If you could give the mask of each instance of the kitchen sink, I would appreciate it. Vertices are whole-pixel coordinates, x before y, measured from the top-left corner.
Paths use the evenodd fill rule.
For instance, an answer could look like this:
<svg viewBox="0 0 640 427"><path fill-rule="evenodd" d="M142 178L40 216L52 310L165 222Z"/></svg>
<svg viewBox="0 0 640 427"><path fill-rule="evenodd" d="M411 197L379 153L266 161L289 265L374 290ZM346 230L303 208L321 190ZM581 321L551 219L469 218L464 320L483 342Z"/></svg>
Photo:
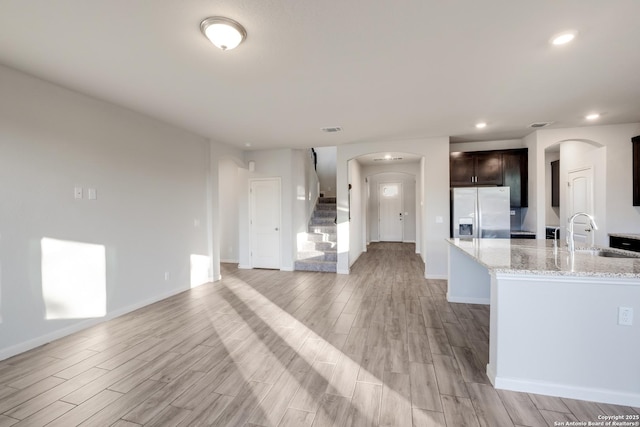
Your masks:
<svg viewBox="0 0 640 427"><path fill-rule="evenodd" d="M603 249L580 249L575 251L578 252L602 257L617 258L640 258L640 253L637 253L619 250Z"/></svg>

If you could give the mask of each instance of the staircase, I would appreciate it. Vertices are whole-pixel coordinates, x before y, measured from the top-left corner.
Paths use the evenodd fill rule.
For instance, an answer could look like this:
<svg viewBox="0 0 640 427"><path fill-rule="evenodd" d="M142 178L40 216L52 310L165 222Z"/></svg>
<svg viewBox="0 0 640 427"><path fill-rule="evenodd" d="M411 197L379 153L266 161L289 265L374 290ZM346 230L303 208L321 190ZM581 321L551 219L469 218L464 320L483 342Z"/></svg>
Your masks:
<svg viewBox="0 0 640 427"><path fill-rule="evenodd" d="M337 212L336 207L336 198L331 198L321 197L318 200L308 226L307 239L298 250L297 259L294 266L295 270L329 272L336 272L337 266L337 227L335 221Z"/></svg>

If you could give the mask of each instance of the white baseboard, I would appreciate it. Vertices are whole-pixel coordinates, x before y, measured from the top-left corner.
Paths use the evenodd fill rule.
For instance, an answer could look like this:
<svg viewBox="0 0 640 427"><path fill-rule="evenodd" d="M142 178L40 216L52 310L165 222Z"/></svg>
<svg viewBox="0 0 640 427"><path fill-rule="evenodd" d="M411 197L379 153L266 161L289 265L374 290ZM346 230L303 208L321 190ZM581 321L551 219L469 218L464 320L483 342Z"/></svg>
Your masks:
<svg viewBox="0 0 640 427"><path fill-rule="evenodd" d="M290 272L294 271L294 268L292 267L284 267L280 268L280 271L285 271Z"/></svg>
<svg viewBox="0 0 640 427"><path fill-rule="evenodd" d="M427 279L431 279L446 280L448 279L448 276L446 274L444 275L431 274L425 273L424 277Z"/></svg>
<svg viewBox="0 0 640 427"><path fill-rule="evenodd" d="M131 312L146 306L178 294L186 291L189 289L180 289L167 292L122 308L113 311L100 318L89 319L75 323L66 327L43 335L9 347L4 349L0 350L0 361L27 351L88 328Z"/></svg>
<svg viewBox="0 0 640 427"><path fill-rule="evenodd" d="M403 240L403 243L415 243L415 240Z"/></svg>
<svg viewBox="0 0 640 427"><path fill-rule="evenodd" d="M490 305L490 298L483 298L461 297L456 297L450 296L447 292L447 302L460 303L473 304Z"/></svg>
<svg viewBox="0 0 640 427"><path fill-rule="evenodd" d="M239 261L236 259L221 259L220 262L223 263L228 263L237 264Z"/></svg>
<svg viewBox="0 0 640 427"><path fill-rule="evenodd" d="M350 274L350 270L349 269L345 269L339 268L341 269L337 269L337 274L343 274L348 275Z"/></svg>
<svg viewBox="0 0 640 427"><path fill-rule="evenodd" d="M597 402L634 407L640 407L640 394L606 389L573 386L564 384L536 381L513 378L495 377L494 382L495 389L501 389L560 397Z"/></svg>

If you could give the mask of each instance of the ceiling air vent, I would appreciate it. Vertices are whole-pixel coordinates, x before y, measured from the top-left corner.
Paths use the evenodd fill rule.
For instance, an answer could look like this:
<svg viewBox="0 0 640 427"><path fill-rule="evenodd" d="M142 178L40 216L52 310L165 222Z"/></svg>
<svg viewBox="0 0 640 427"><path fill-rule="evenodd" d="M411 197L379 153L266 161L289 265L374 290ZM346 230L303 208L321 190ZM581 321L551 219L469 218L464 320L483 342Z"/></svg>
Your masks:
<svg viewBox="0 0 640 427"><path fill-rule="evenodd" d="M531 124L527 127L534 128L540 128L545 127L553 123L554 122L535 122Z"/></svg>
<svg viewBox="0 0 640 427"><path fill-rule="evenodd" d="M339 132L343 130L342 127L325 127L320 129L324 132L331 133Z"/></svg>

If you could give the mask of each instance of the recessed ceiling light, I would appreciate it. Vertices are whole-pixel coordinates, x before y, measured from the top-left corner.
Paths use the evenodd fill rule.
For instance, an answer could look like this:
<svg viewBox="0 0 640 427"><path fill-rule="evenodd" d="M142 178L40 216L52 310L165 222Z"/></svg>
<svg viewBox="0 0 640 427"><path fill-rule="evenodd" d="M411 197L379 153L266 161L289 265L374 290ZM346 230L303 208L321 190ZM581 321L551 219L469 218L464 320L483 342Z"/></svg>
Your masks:
<svg viewBox="0 0 640 427"><path fill-rule="evenodd" d="M389 154L388 154L384 156L385 160L386 158L387 160L392 158L393 157Z"/></svg>
<svg viewBox="0 0 640 427"><path fill-rule="evenodd" d="M576 31L566 31L561 33L560 33L553 36L550 41L553 45L563 45L568 43L572 41L576 37L577 33Z"/></svg>
<svg viewBox="0 0 640 427"><path fill-rule="evenodd" d="M245 143L245 147L251 147L252 144L250 143Z"/></svg>
<svg viewBox="0 0 640 427"><path fill-rule="evenodd" d="M599 118L600 116L600 114L598 113L593 113L591 114L587 115L586 114L585 119L590 120L595 120Z"/></svg>
<svg viewBox="0 0 640 427"><path fill-rule="evenodd" d="M476 124L475 127L479 129L485 128L487 125L488 124L484 122L480 122Z"/></svg>

